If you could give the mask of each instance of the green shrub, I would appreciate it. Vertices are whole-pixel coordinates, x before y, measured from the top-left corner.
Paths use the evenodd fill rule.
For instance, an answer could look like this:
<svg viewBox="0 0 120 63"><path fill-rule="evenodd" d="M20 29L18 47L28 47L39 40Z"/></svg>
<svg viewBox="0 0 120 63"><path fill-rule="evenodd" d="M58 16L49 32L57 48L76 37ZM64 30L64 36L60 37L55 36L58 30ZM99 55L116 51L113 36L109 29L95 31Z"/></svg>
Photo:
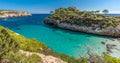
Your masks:
<svg viewBox="0 0 120 63"><path fill-rule="evenodd" d="M74 24L76 24L81 26L85 25L83 26L91 26L93 24L98 25L103 28L109 27L109 26L116 27L119 23L120 25L120 20L119 22L120 17L115 17L114 16L112 17L103 15L105 14L96 14L96 12L98 13L99 10L97 11L79 11L76 7L70 7L66 8L59 8L54 11L53 12L51 16L48 17L52 19L60 20L60 23L63 22ZM103 25L103 27L101 26ZM104 23L104 26L103 24Z"/></svg>

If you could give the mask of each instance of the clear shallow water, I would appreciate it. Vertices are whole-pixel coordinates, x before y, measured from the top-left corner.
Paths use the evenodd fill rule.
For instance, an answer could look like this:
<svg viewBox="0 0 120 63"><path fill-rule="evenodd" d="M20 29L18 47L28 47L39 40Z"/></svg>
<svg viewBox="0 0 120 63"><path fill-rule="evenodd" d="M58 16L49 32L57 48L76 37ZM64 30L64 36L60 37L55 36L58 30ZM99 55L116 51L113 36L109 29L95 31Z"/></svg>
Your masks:
<svg viewBox="0 0 120 63"><path fill-rule="evenodd" d="M107 38L109 37L101 36L100 36L89 34L77 32L61 29L55 28L53 28L44 24L43 22L44 18L48 17L50 15L48 14L34 14L33 16L27 17L11 18L10 18L6 20L4 20L0 19L0 25L4 26L11 29L12 30L28 38L36 38L38 40L46 43L48 47L49 47L55 51L59 52L60 53L66 54L70 56L73 56L77 58L80 56L85 56L85 57L89 56L87 54L88 49L90 49L92 53L95 53L100 55L101 53L106 51L106 46L102 44L101 45L101 41L106 41L107 39L109 43L113 42L115 41L111 41Z"/></svg>

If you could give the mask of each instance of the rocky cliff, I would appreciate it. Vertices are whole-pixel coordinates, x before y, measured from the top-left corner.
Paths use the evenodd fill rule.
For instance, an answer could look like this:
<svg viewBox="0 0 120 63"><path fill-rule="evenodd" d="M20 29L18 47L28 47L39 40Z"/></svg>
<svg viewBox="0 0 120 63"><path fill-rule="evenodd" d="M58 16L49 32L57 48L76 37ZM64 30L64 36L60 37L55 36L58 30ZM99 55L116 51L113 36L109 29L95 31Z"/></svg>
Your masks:
<svg viewBox="0 0 120 63"><path fill-rule="evenodd" d="M98 29L100 28L95 28L91 26L92 27L82 26L74 24L67 23L65 22L61 22L58 20L47 18L44 20L44 23L49 24L47 25L55 26L60 28L72 30L82 32L95 34L102 35L112 36L116 37L120 37L120 25L118 25L118 26L114 28L115 27L110 27L110 26L106 28Z"/></svg>
<svg viewBox="0 0 120 63"><path fill-rule="evenodd" d="M0 18L3 18L14 17L26 16L30 16L31 14L28 12L24 11L20 11L8 10L0 10Z"/></svg>

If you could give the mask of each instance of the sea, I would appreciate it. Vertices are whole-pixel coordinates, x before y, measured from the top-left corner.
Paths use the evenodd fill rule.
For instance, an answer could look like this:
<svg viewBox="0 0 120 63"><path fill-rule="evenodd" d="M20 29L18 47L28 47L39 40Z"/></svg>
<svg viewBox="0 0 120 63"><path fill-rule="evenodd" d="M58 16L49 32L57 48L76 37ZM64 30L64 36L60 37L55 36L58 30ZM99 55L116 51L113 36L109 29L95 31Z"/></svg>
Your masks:
<svg viewBox="0 0 120 63"><path fill-rule="evenodd" d="M84 57L88 57L89 55L88 56L88 51L95 54L100 55L102 55L102 53L107 51L106 49L106 45L105 45L100 42L104 42L103 41L107 43L108 45L109 43L115 44L117 44L115 45L120 44L120 41L116 40L112 40L110 39L115 37L106 36L102 36L91 34L89 34L81 32L77 32L63 29L52 27L47 25L43 22L45 18L46 18L51 15L49 14L33 14L32 16L20 17L4 19L0 19L0 25L10 29L15 32L28 38L34 38L41 42L43 42L50 48L55 51L59 53L68 55L73 57L78 58L82 56ZM114 53L113 54L117 56L119 54L120 56L120 54L118 51ZM110 13L110 16L120 16L120 13L119 15L113 14L111 15ZM119 46L118 48L120 48Z"/></svg>

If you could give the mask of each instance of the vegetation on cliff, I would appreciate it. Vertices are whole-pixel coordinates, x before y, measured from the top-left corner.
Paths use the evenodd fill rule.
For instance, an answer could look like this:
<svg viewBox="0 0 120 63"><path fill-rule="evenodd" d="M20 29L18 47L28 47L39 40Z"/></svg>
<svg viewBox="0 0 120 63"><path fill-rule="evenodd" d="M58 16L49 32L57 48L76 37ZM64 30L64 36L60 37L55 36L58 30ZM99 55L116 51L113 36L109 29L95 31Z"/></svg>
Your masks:
<svg viewBox="0 0 120 63"><path fill-rule="evenodd" d="M29 62L34 63L41 62L42 63L42 61L40 57L36 55L31 55L33 56L28 57L23 54L21 54L18 52L20 49L32 51L38 51L39 47L46 47L45 44L36 42L31 39L25 39L24 37L16 35L15 33L5 28L1 27L0 28L0 63L31 63ZM33 49L32 49L34 44L35 48ZM36 58L37 59L32 59L32 58ZM30 43L31 41L31 45Z"/></svg>
<svg viewBox="0 0 120 63"><path fill-rule="evenodd" d="M102 11L104 14L100 14L99 12L100 12L99 10L93 11L81 11L79 10L75 7L70 7L66 8L59 8L54 11L51 11L52 15L48 17L52 19L59 20L60 22L64 22L72 24L76 24L82 26L88 26L86 27L90 26L92 27L101 28L99 29L105 28L110 26L115 27L120 24L120 17L106 16L107 12L108 13L110 12L106 9Z"/></svg>

